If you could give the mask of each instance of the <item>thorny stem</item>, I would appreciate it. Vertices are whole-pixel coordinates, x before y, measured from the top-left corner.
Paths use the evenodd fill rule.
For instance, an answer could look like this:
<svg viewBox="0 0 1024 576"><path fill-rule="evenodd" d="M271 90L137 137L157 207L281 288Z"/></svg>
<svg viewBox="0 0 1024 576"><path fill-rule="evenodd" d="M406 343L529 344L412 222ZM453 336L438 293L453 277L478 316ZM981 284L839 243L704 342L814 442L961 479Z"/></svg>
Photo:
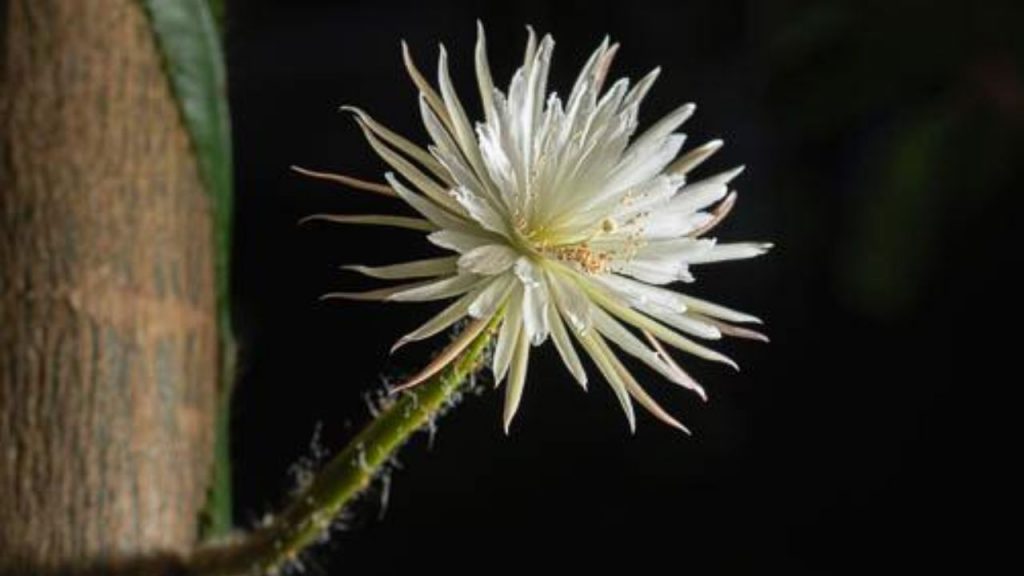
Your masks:
<svg viewBox="0 0 1024 576"><path fill-rule="evenodd" d="M343 508L370 485L375 475L410 436L430 422L479 367L486 347L494 332L496 322L492 321L491 325L475 339L465 351L440 373L418 387L403 392L353 439L344 450L330 461L307 488L300 492L284 512L265 525L239 539L209 546L198 550L191 560L188 573L194 576L221 576L274 573L308 548L320 541Z"/></svg>

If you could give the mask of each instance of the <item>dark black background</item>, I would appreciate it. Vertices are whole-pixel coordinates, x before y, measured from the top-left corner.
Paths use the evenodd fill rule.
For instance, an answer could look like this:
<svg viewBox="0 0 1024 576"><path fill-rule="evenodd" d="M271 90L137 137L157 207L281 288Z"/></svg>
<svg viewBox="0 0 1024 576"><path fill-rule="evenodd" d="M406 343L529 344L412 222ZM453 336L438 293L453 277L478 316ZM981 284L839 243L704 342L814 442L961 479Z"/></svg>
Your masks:
<svg viewBox="0 0 1024 576"><path fill-rule="evenodd" d="M696 432L688 438L643 415L632 436L611 393L596 379L586 395L577 389L548 346L535 353L524 402L510 437L501 433L499 393L472 397L442 421L431 449L422 437L404 450L383 518L378 489L351 512L346 529L305 562L316 573L361 574L519 572L527 570L753 572L780 568L817 573L984 566L1009 542L1009 533L994 528L1009 516L1002 462L1015 456L1002 448L1013 422L998 415L1006 391L1019 384L1013 352L1014 240L1024 102L1019 13L998 2L615 2L279 2L247 0L228 4L227 34L237 165L236 314L244 345L244 370L235 401L234 442L239 522L250 523L278 506L294 486L294 463L311 456L315 429L326 452L338 450L367 417L364 394L381 386L380 374L398 375L418 367L440 341L386 356L393 340L428 318L436 306L319 302L326 291L370 285L337 265L401 261L430 251L416 233L295 224L307 213L398 210L386 201L291 174L290 163L378 179L384 170L340 105L357 104L397 131L422 141L414 89L403 71L398 40L407 39L422 69L433 71L439 40L450 50L454 78L472 115L478 115L471 61L477 17L487 26L494 79L503 85L521 58L527 23L556 37L553 87L565 94L578 67L606 33L623 45L612 73L636 78L658 64L664 68L641 117L648 123L685 100L699 103L687 127L691 144L722 136L728 143L705 171L745 164L737 210L717 236L737 240L773 240L778 247L766 258L699 268L696 293L765 317L772 343L722 342L743 367L741 374L686 358L712 396L707 405L645 372L647 388Z"/></svg>

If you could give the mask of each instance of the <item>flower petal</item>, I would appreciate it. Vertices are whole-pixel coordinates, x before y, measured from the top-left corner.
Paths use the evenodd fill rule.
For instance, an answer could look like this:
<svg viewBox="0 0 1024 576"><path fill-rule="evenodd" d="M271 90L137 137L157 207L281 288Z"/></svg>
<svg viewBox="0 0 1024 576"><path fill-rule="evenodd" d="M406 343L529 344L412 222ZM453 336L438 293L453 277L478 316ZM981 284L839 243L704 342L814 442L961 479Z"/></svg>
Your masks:
<svg viewBox="0 0 1024 576"><path fill-rule="evenodd" d="M717 139L708 142L687 152L676 160L666 168L666 173L685 175L691 170L699 165L721 148L724 143L722 140Z"/></svg>
<svg viewBox="0 0 1024 576"><path fill-rule="evenodd" d="M601 309L596 308L593 312L596 329L607 339L619 346L622 350L638 359L669 380L681 385L687 385L684 381L680 379L670 365L666 364L657 352L647 347L640 339L630 332L622 325Z"/></svg>
<svg viewBox="0 0 1024 576"><path fill-rule="evenodd" d="M728 191L727 185L745 169L741 166L731 170L720 173L700 181L689 184L682 188L666 208L674 213L688 214L701 210L725 197Z"/></svg>
<svg viewBox="0 0 1024 576"><path fill-rule="evenodd" d="M468 231L460 231L453 229L442 229L427 236L428 241L442 248L462 253L466 253L480 246L494 243L494 239L486 237L481 234Z"/></svg>
<svg viewBox="0 0 1024 576"><path fill-rule="evenodd" d="M621 362L610 350L605 342L599 342L606 352L614 370L618 373L625 388L629 395L634 398L655 417L669 425L689 434L689 430L670 415L655 401L647 394Z"/></svg>
<svg viewBox="0 0 1024 576"><path fill-rule="evenodd" d="M344 106L340 109L353 113L362 120L371 131L384 141L408 156L414 159L429 170L435 177L451 185L451 176L427 151L379 123L363 110L353 106Z"/></svg>
<svg viewBox="0 0 1024 576"><path fill-rule="evenodd" d="M522 328L522 304L523 290L521 286L515 286L506 307L505 315L500 328L492 360L492 370L494 377L494 383L496 387L502 382L507 372L516 343Z"/></svg>
<svg viewBox="0 0 1024 576"><path fill-rule="evenodd" d="M517 338L515 349L510 369L509 379L506 385L505 401L503 415L504 430L507 435L512 422L519 407L524 389L529 357L529 343L525 333L520 333Z"/></svg>
<svg viewBox="0 0 1024 576"><path fill-rule="evenodd" d="M762 324L761 320L755 316L685 294L677 293L689 310L700 313L715 318L738 323L751 323Z"/></svg>
<svg viewBox="0 0 1024 576"><path fill-rule="evenodd" d="M452 273L456 272L456 263L457 257L442 257L413 261L385 266L373 267L358 265L345 265L343 269L355 271L371 277L383 279L400 279L429 277Z"/></svg>
<svg viewBox="0 0 1024 576"><path fill-rule="evenodd" d="M659 323L621 304L614 299L605 294L599 289L582 284L581 286L592 296L597 303L613 315L639 329L648 331L657 338L672 346L705 359L726 364L738 370L738 365L725 355L696 343Z"/></svg>
<svg viewBox="0 0 1024 576"><path fill-rule="evenodd" d="M490 121L495 116L495 107L493 97L494 86L487 56L486 38L482 23L478 19L477 24L478 37L475 50L475 66L481 100L484 109L486 121Z"/></svg>
<svg viewBox="0 0 1024 576"><path fill-rule="evenodd" d="M433 359L430 363L417 373L399 385L389 390L393 394L414 387L424 382L449 364L487 328L489 318L482 318L468 324L467 326L452 343Z"/></svg>
<svg viewBox="0 0 1024 576"><path fill-rule="evenodd" d="M504 244L487 244L489 245L478 246L464 253L458 259L458 268L463 271L481 275L490 276L505 272L514 265L519 257L519 253Z"/></svg>
<svg viewBox="0 0 1024 576"><path fill-rule="evenodd" d="M428 232L438 230L437 226L426 220L415 218L385 215L349 215L327 214L315 214L303 218L298 222L301 224L306 222L319 220L337 223L385 226Z"/></svg>
<svg viewBox="0 0 1024 576"><path fill-rule="evenodd" d="M393 174L389 172L385 176L390 185L403 200L432 223L440 228L445 229L465 230L469 227L468 223L460 216L444 208L426 197L411 190L395 178Z"/></svg>
<svg viewBox="0 0 1024 576"><path fill-rule="evenodd" d="M526 336L532 345L537 346L544 342L549 334L548 317L546 310L550 302L550 298L546 284L542 282L542 275L529 260L521 257L516 263L514 269L516 275L522 283L524 288L523 305L523 323Z"/></svg>
<svg viewBox="0 0 1024 576"><path fill-rule="evenodd" d="M356 118L368 142L380 158L396 171L411 182L428 198L439 206L457 215L460 209L457 203L447 195L444 189L434 180L426 175L407 160L395 152L378 139L363 121ZM389 182L394 188L393 178L389 178Z"/></svg>
<svg viewBox="0 0 1024 576"><path fill-rule="evenodd" d="M486 318L491 316L497 312L505 303L513 286L514 281L512 275L504 275L489 283L480 293L470 306L468 310L469 315L475 318Z"/></svg>
<svg viewBox="0 0 1024 576"><path fill-rule="evenodd" d="M471 274L457 274L416 287L392 294L385 299L390 301L411 302L431 301L449 298L463 294L477 287L486 281L479 276Z"/></svg>
<svg viewBox="0 0 1024 576"><path fill-rule="evenodd" d="M635 432L635 414L627 387L622 378L622 374L611 359L615 356L607 346L601 347L602 340L599 335L592 332L582 336L577 337L614 392L626 416L631 432Z"/></svg>
<svg viewBox="0 0 1024 576"><path fill-rule="evenodd" d="M574 332L581 334L586 332L590 328L592 321L590 314L591 307L588 298L572 281L568 281L555 274L549 274L550 285L554 294L556 303L560 311L572 327Z"/></svg>
<svg viewBox="0 0 1024 576"><path fill-rule="evenodd" d="M325 294L320 297L321 300L333 299L337 298L361 301L385 301L395 294L412 289L426 286L432 283L432 280L423 281L382 288L360 292L333 292Z"/></svg>
<svg viewBox="0 0 1024 576"><path fill-rule="evenodd" d="M581 387L586 391L588 379L585 371L572 343L560 314L555 306L549 306L547 310L548 316L548 323L551 329L552 340L563 362Z"/></svg>
<svg viewBox="0 0 1024 576"><path fill-rule="evenodd" d="M467 315L469 307L479 294L482 288L478 288L464 295L418 328L400 338L391 348L392 353L405 344L412 341L416 341L428 338L446 329Z"/></svg>
<svg viewBox="0 0 1024 576"><path fill-rule="evenodd" d="M430 105L445 125L451 129L451 120L448 115L445 105L439 96L416 66L412 59L407 43L404 40L401 45L403 54L403 60L409 75L420 92L427 100Z"/></svg>
<svg viewBox="0 0 1024 576"><path fill-rule="evenodd" d="M699 264L750 258L762 255L772 248L772 243L752 242L740 242L738 243L717 244L709 250L690 259L690 263Z"/></svg>

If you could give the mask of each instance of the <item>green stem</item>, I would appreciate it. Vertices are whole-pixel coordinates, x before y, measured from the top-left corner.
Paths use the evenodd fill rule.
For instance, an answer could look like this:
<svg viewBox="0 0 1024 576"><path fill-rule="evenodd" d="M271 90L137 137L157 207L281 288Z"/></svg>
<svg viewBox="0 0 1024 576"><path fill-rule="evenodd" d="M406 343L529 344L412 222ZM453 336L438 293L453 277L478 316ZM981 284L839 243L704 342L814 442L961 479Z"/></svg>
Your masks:
<svg viewBox="0 0 1024 576"><path fill-rule="evenodd" d="M440 373L421 385L402 393L350 442L348 446L321 471L310 486L300 493L282 514L263 527L237 540L200 549L192 559L189 573L195 576L223 576L245 574L263 574L276 571L320 539L343 508L370 485L375 475L405 441L436 417L449 399L459 390L480 365L484 351L494 331L494 322L475 339L460 356Z"/></svg>

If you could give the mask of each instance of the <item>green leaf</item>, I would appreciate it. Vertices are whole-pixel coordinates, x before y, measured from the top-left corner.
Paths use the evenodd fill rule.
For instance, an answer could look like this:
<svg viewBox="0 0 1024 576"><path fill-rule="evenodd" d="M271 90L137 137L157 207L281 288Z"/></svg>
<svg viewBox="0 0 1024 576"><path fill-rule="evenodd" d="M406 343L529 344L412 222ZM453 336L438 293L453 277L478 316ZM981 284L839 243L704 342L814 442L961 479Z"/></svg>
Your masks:
<svg viewBox="0 0 1024 576"><path fill-rule="evenodd" d="M214 214L214 233L216 244L216 281L221 363L220 375L221 405L218 412L216 462L205 528L210 536L230 530L231 506L229 455L227 438L230 392L234 376L234 340L230 317L229 286L229 264L232 214L232 154L224 56L213 9L223 12L223 3L218 0L139 0L147 13L165 64L165 68L191 139L205 188L209 194Z"/></svg>

